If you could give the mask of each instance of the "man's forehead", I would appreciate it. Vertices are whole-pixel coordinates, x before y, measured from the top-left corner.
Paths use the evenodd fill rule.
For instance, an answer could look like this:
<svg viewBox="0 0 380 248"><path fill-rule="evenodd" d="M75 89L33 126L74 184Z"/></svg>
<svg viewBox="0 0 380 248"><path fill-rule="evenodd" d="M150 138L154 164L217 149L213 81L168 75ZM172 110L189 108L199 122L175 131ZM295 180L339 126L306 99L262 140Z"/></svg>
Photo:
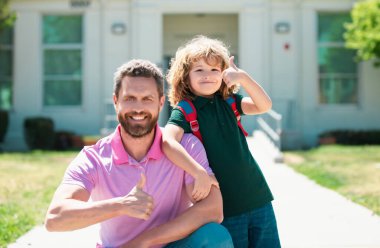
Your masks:
<svg viewBox="0 0 380 248"><path fill-rule="evenodd" d="M154 92L158 94L158 91L156 83L154 78L152 77L137 77L125 76L122 81L122 88L123 92L136 92L134 91L141 92Z"/></svg>

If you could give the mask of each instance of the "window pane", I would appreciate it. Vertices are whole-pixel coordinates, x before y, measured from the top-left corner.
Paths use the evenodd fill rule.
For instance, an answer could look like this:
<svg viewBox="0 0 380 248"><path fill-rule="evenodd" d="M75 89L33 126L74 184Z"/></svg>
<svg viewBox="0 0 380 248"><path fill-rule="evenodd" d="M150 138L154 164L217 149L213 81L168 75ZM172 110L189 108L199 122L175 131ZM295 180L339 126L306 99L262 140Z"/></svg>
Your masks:
<svg viewBox="0 0 380 248"><path fill-rule="evenodd" d="M0 109L10 109L12 104L12 83L13 82L4 80L5 81L0 80Z"/></svg>
<svg viewBox="0 0 380 248"><path fill-rule="evenodd" d="M81 50L44 50L44 75L75 75L79 76L82 75L81 68Z"/></svg>
<svg viewBox="0 0 380 248"><path fill-rule="evenodd" d="M82 16L63 16L49 15L43 17L43 40L44 44L52 44L73 43L82 43Z"/></svg>
<svg viewBox="0 0 380 248"><path fill-rule="evenodd" d="M349 13L319 13L318 16L318 41L321 42L329 42L333 41L344 42L343 34L345 31L343 24L350 21L350 17Z"/></svg>
<svg viewBox="0 0 380 248"><path fill-rule="evenodd" d="M357 65L354 59L355 55L355 51L346 49L342 47L318 47L318 55L319 73L357 73Z"/></svg>
<svg viewBox="0 0 380 248"><path fill-rule="evenodd" d="M320 103L331 104L354 103L358 103L357 94L358 96L357 82L356 78L340 78L336 77L336 78L331 77L329 78L320 79Z"/></svg>
<svg viewBox="0 0 380 248"><path fill-rule="evenodd" d="M81 105L81 81L67 80L46 80L44 83L44 106L71 105Z"/></svg>
<svg viewBox="0 0 380 248"><path fill-rule="evenodd" d="M12 45L13 43L13 28L8 27L6 28L0 32L0 44Z"/></svg>
<svg viewBox="0 0 380 248"><path fill-rule="evenodd" d="M12 50L0 50L0 78L5 77L11 77L12 75Z"/></svg>

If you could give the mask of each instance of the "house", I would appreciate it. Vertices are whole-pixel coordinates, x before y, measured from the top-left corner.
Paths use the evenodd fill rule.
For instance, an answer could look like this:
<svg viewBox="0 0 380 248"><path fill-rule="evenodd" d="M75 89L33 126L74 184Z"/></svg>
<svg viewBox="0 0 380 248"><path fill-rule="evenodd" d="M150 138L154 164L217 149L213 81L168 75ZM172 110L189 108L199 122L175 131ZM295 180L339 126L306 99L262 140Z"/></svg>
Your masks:
<svg viewBox="0 0 380 248"><path fill-rule="evenodd" d="M132 58L149 59L166 69L178 46L198 33L223 40L236 58L238 66L250 73L264 88L273 99L273 109L282 114L283 140L285 146L290 148L309 147L316 144L318 135L325 130L338 129L380 129L380 69L374 68L371 62L355 63L352 59L355 52L345 49L342 36L344 22L349 21L349 13L355 1L348 0L137 0L13 0L10 7L17 12L17 20L12 32L1 33L0 96L0 107L10 109L10 124L4 145L7 150L26 148L23 136L23 121L28 116L49 116L55 121L55 130L67 130L83 135L96 135L104 126L112 95L113 73L119 65ZM242 123L251 134L255 127L254 117L245 117ZM169 111L167 107L161 116L160 125L165 123Z"/></svg>

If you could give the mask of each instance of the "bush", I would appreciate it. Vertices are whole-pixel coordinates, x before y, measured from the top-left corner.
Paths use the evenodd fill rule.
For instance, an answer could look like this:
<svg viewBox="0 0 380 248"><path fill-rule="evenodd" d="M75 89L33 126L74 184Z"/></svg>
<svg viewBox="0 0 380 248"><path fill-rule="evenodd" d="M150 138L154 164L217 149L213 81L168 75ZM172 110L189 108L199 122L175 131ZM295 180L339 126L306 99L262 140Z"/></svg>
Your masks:
<svg viewBox="0 0 380 248"><path fill-rule="evenodd" d="M54 149L59 150L79 150L83 148L84 144L84 142L81 136L75 134L75 133L68 131L57 131L55 134L55 142Z"/></svg>
<svg viewBox="0 0 380 248"><path fill-rule="evenodd" d="M4 110L0 110L0 143L2 143L4 141L5 135L7 131L9 120L9 115L8 111Z"/></svg>
<svg viewBox="0 0 380 248"><path fill-rule="evenodd" d="M350 145L371 145L380 144L380 130L331 130L333 131L328 131L320 134L319 136L320 140L322 138L330 137L335 139L335 143L339 144Z"/></svg>
<svg viewBox="0 0 380 248"><path fill-rule="evenodd" d="M27 144L30 149L34 149L49 150L53 149L55 140L54 123L52 119L44 117L32 117L24 119L24 137Z"/></svg>

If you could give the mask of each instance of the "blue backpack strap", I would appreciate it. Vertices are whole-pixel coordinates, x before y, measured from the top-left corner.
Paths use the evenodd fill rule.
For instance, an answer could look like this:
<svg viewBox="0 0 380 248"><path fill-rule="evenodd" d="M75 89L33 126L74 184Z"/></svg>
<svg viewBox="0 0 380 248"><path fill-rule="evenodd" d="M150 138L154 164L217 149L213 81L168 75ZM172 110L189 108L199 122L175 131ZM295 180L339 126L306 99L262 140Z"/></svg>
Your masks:
<svg viewBox="0 0 380 248"><path fill-rule="evenodd" d="M186 121L189 122L191 129L194 135L201 141L202 141L202 137L199 129L199 125L197 119L197 115L195 107L191 101L187 99L184 99L179 102L176 107L182 112L185 117Z"/></svg>
<svg viewBox="0 0 380 248"><path fill-rule="evenodd" d="M226 101L230 106L232 109L234 114L235 114L237 121L237 123L239 127L245 136L248 136L248 134L243 127L241 123L241 116L238 110L237 111L236 99L234 95L232 95L226 99Z"/></svg>

